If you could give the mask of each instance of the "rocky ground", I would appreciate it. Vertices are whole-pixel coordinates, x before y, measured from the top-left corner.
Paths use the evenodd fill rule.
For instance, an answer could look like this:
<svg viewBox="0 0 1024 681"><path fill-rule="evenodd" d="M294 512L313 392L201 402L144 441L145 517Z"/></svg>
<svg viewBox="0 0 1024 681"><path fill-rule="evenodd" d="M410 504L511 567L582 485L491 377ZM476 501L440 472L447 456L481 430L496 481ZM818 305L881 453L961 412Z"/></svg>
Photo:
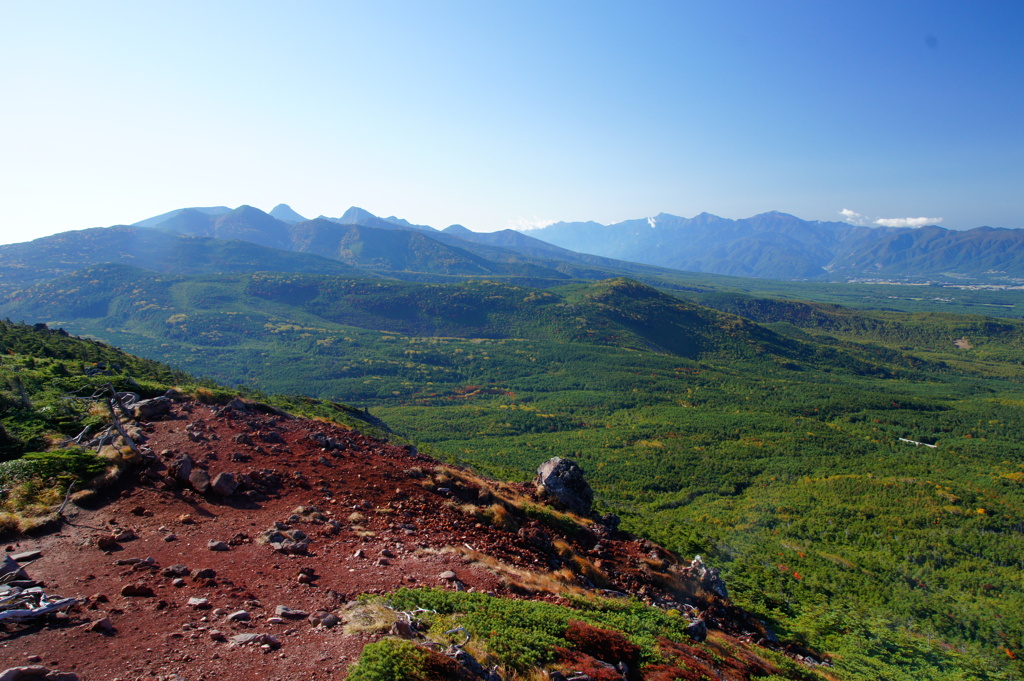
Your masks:
<svg viewBox="0 0 1024 681"><path fill-rule="evenodd" d="M701 600L709 624L737 639L771 645L770 635L713 593L721 586L713 571L675 558L654 545L617 531L613 520L589 520L571 538L534 519L509 517L499 508L537 499L533 486L490 483L462 470L441 468L413 448L389 444L326 422L296 418L236 401L225 408L180 400L141 424L144 461L103 496L86 495L64 508L65 523L47 535L5 544L6 552L24 563L28 579L40 583L48 595L82 599L67 612L28 623L0 623L0 670L20 665L72 673L85 680L172 679L238 681L256 679L340 679L366 643L379 636L344 632L346 606L361 593L386 593L403 585L482 591L508 597L558 599L564 589L597 589L630 594L669 608Z"/></svg>

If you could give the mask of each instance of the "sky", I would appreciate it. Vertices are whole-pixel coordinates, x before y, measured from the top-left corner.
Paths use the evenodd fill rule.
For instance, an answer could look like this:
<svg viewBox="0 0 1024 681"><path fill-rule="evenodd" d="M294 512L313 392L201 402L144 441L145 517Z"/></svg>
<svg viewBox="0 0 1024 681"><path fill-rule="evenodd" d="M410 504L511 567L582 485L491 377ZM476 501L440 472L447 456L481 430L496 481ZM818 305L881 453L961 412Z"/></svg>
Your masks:
<svg viewBox="0 0 1024 681"><path fill-rule="evenodd" d="M231 1L226 2L0 1L0 243L18 242L69 229L126 224L181 207L249 204L267 211L284 202L306 217L339 216L350 206L441 228L456 222L476 231L534 227L562 220L610 223L664 212L688 217L704 211L735 219L777 209L807 219L884 225L1024 228L1024 3L1009 1L795 1L547 2Z"/></svg>

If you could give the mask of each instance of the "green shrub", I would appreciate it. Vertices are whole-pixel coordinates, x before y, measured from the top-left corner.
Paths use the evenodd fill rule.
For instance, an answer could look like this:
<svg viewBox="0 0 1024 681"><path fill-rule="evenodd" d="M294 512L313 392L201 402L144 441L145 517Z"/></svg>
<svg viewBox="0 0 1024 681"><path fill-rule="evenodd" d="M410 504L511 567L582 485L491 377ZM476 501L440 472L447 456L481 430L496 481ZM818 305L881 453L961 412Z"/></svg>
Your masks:
<svg viewBox="0 0 1024 681"><path fill-rule="evenodd" d="M357 663L349 669L348 677L350 681L412 681L425 680L423 666L427 653L409 641L388 638L365 646Z"/></svg>
<svg viewBox="0 0 1024 681"><path fill-rule="evenodd" d="M30 481L50 481L78 479L87 480L103 472L107 463L93 453L79 449L67 449L47 452L31 452L16 460L0 462L0 485L7 486L12 484Z"/></svg>

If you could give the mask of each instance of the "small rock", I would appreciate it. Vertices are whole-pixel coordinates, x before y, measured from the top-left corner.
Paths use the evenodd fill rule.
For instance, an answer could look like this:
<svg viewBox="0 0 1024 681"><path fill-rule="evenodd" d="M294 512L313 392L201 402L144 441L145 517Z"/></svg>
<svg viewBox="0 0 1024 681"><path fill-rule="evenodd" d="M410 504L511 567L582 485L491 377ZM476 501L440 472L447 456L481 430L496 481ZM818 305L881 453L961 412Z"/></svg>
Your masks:
<svg viewBox="0 0 1024 681"><path fill-rule="evenodd" d="M389 566L390 562L386 559L388 558L380 557L375 563L375 565L380 566Z"/></svg>
<svg viewBox="0 0 1024 681"><path fill-rule="evenodd" d="M103 617L103 618L92 622L86 625L86 630L107 635L111 635L116 632L113 624L109 617Z"/></svg>
<svg viewBox="0 0 1024 681"><path fill-rule="evenodd" d="M211 640L218 641L225 641L226 637L224 633L218 630L209 630L208 635Z"/></svg>
<svg viewBox="0 0 1024 681"><path fill-rule="evenodd" d="M277 616L290 619L305 619L309 616L308 612L292 608L282 605L278 605L275 610Z"/></svg>
<svg viewBox="0 0 1024 681"><path fill-rule="evenodd" d="M237 634L229 639L233 645L244 645L257 642L260 638L262 634L253 633Z"/></svg>
<svg viewBox="0 0 1024 681"><path fill-rule="evenodd" d="M245 533L236 533L227 543L232 546L236 546L252 542L251 538Z"/></svg>
<svg viewBox="0 0 1024 681"><path fill-rule="evenodd" d="M362 549L358 549L354 552L353 557L358 559L362 559L366 557L364 552Z"/></svg>
<svg viewBox="0 0 1024 681"><path fill-rule="evenodd" d="M336 615L325 611L318 611L309 616L310 623L314 626L330 629L339 624L340 620Z"/></svg>
<svg viewBox="0 0 1024 681"><path fill-rule="evenodd" d="M205 598L197 597L189 598L187 603L190 607L203 610L212 608L211 607L209 600Z"/></svg>
<svg viewBox="0 0 1024 681"><path fill-rule="evenodd" d="M103 535L95 538L95 544L100 550L109 551L116 549L118 546L116 539L111 535Z"/></svg>
<svg viewBox="0 0 1024 681"><path fill-rule="evenodd" d="M182 578L179 577L172 580L172 586L179 588L186 586L186 581Z"/></svg>
<svg viewBox="0 0 1024 681"><path fill-rule="evenodd" d="M43 556L42 551L38 550L24 552L10 555L9 557L14 561L20 563L24 563L37 560Z"/></svg>
<svg viewBox="0 0 1024 681"><path fill-rule="evenodd" d="M210 540L208 543L208 549L212 551L226 551L231 550L229 546L226 542L215 540Z"/></svg>
<svg viewBox="0 0 1024 681"><path fill-rule="evenodd" d="M240 610L232 613L228 615L228 620L233 621L245 622L250 621L251 617L250 613L244 610Z"/></svg>
<svg viewBox="0 0 1024 681"><path fill-rule="evenodd" d="M134 531L125 527L124 529L120 529L114 533L114 542L129 542L138 539L138 535L135 534Z"/></svg>
<svg viewBox="0 0 1024 681"><path fill-rule="evenodd" d="M237 645L257 644L275 650L281 647L278 638L270 634L261 634L249 633L232 636L230 640L232 644Z"/></svg>
<svg viewBox="0 0 1024 681"><path fill-rule="evenodd" d="M178 538L176 534L172 533L168 533L163 537L163 541L166 542L172 542L177 540Z"/></svg>
<svg viewBox="0 0 1024 681"><path fill-rule="evenodd" d="M217 575L216 571L210 568L195 570L192 574L193 579L199 580L200 579L214 579Z"/></svg>
<svg viewBox="0 0 1024 681"><path fill-rule="evenodd" d="M31 679L38 679L48 681L78 681L79 677L75 673L53 671L44 666L38 665L26 666L13 667L1 672L0 673L0 681L28 681Z"/></svg>
<svg viewBox="0 0 1024 681"><path fill-rule="evenodd" d="M125 585L120 592L123 597L154 597L155 594L152 588L144 584L135 583Z"/></svg>
<svg viewBox="0 0 1024 681"><path fill-rule="evenodd" d="M179 515L177 519L179 523L184 524L194 524L194 517L190 514L186 513Z"/></svg>
<svg viewBox="0 0 1024 681"><path fill-rule="evenodd" d="M295 541L288 539L281 542L271 542L270 545L274 550L287 555L306 555L308 552L308 542L302 541Z"/></svg>
<svg viewBox="0 0 1024 681"><path fill-rule="evenodd" d="M438 579L442 581L455 581L457 578L456 572L449 570L443 572L438 575Z"/></svg>
<svg viewBox="0 0 1024 681"><path fill-rule="evenodd" d="M190 575L190 570L185 564L176 564L164 568L160 573L165 577L182 577Z"/></svg>

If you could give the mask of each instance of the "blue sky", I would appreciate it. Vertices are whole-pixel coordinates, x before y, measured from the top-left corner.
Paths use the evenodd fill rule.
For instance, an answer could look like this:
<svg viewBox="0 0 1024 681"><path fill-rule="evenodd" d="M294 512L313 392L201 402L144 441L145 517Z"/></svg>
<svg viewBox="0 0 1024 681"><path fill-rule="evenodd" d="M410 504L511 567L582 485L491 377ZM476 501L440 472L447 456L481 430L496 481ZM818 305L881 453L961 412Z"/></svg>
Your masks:
<svg viewBox="0 0 1024 681"><path fill-rule="evenodd" d="M306 216L339 215L350 205L439 227L458 222L479 231L565 220L612 222L664 212L687 216L706 211L734 219L776 209L810 219L861 221L941 218L943 227L1024 226L1024 2L841 2L837 1L579 2L102 2L0 2L0 242L20 241L58 231L131 222L183 206L250 204L266 210L283 201Z"/></svg>

